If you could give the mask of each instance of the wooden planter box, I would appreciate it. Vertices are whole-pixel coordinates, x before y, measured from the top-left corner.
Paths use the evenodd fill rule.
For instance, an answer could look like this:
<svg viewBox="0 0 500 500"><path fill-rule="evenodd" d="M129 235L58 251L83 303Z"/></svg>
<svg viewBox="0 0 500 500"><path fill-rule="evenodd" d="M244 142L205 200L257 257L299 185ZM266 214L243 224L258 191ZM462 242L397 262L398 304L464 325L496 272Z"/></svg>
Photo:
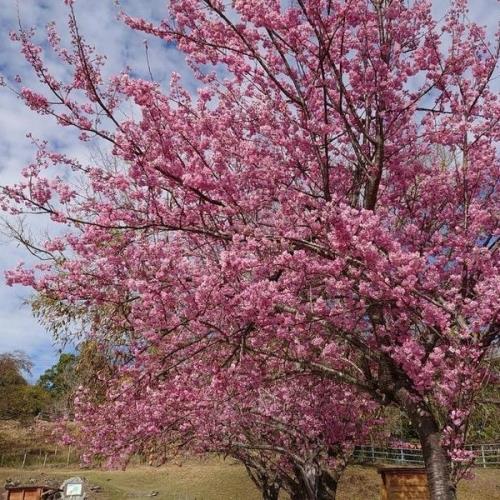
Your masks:
<svg viewBox="0 0 500 500"><path fill-rule="evenodd" d="M14 487L10 487L6 488L7 492L6 500L43 500L50 497L48 496L59 490L45 486L18 486Z"/></svg>
<svg viewBox="0 0 500 500"><path fill-rule="evenodd" d="M383 483L381 493L381 500L430 500L430 496L428 488L426 472L424 468L387 467L383 468L379 468L378 471L381 475Z"/></svg>

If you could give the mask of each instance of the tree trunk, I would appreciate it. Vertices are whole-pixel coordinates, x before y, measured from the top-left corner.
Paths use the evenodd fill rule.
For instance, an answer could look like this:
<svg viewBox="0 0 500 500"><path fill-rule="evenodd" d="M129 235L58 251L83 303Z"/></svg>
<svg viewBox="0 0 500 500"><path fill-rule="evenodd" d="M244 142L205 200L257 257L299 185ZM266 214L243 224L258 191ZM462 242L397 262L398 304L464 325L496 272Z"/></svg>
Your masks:
<svg viewBox="0 0 500 500"><path fill-rule="evenodd" d="M289 493L290 497L291 500L303 500L307 498L305 495L304 491L302 488L298 488L293 491Z"/></svg>
<svg viewBox="0 0 500 500"><path fill-rule="evenodd" d="M334 500L336 496L336 492L339 478L339 474L333 474L326 471L322 471L319 484L318 493L318 500Z"/></svg>
<svg viewBox="0 0 500 500"><path fill-rule="evenodd" d="M251 479L260 491L262 495L263 500L278 500L281 487L281 483L274 473L268 473L265 468L259 466L254 463L252 465L249 460L245 460L244 464L248 474Z"/></svg>
<svg viewBox="0 0 500 500"><path fill-rule="evenodd" d="M261 489L262 495L263 500L278 500L279 497L280 485L276 482L269 481L263 485Z"/></svg>
<svg viewBox="0 0 500 500"><path fill-rule="evenodd" d="M307 497L303 497L308 500L318 500L319 480L321 472L317 464L309 462L300 468L305 491L307 493Z"/></svg>
<svg viewBox="0 0 500 500"><path fill-rule="evenodd" d="M418 433L420 439L426 471L431 500L456 500L456 486L451 479L451 472L450 461L444 448L441 443L441 435L438 424L433 416L426 410L419 408L412 408L408 413L413 424Z"/></svg>
<svg viewBox="0 0 500 500"><path fill-rule="evenodd" d="M336 492L338 480L338 476L322 469L316 464L307 464L304 466L296 467L296 481L294 481L293 489L286 488L290 495L291 500L334 500L336 496Z"/></svg>

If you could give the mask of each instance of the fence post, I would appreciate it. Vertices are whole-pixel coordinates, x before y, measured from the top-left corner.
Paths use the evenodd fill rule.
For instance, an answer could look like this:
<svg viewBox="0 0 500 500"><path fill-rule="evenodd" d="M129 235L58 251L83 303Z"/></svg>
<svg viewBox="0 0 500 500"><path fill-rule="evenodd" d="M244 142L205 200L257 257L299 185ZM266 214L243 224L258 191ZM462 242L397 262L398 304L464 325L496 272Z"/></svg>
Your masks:
<svg viewBox="0 0 500 500"><path fill-rule="evenodd" d="M484 446L485 445L481 444L481 453L483 464L483 468L486 468L486 463L484 451Z"/></svg>
<svg viewBox="0 0 500 500"><path fill-rule="evenodd" d="M45 468L48 454L49 453L45 452L45 455L43 463L43 468Z"/></svg>
<svg viewBox="0 0 500 500"><path fill-rule="evenodd" d="M405 448L400 446L400 448L378 448L375 452L376 446L373 444L369 445L360 445L355 447L352 459L355 463L361 461L367 463L375 463L385 461L413 465L425 465L421 449ZM488 468L489 466L500 467L500 443L486 444L482 444L466 445L466 449L470 450L474 453L475 463L476 467Z"/></svg>
<svg viewBox="0 0 500 500"><path fill-rule="evenodd" d="M27 451L25 451L22 464L22 468L26 467L25 466L26 459L27 455Z"/></svg>
<svg viewBox="0 0 500 500"><path fill-rule="evenodd" d="M69 465L70 461L71 447L72 446L68 446L67 462L67 465Z"/></svg>

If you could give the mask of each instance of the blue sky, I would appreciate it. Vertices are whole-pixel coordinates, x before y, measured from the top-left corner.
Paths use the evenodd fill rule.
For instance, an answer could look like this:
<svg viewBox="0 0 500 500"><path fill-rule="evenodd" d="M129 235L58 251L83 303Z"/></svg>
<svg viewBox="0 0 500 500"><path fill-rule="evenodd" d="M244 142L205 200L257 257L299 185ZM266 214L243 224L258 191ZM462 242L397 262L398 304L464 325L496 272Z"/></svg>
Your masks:
<svg viewBox="0 0 500 500"><path fill-rule="evenodd" d="M32 381L56 361L58 347L32 316L29 307L23 304L31 292L21 287L6 287L2 272L13 267L21 260L29 262L27 252L4 237L0 235L0 353L21 349L32 358L34 365ZM62 129L53 122L30 111L7 89L0 88L0 185L15 183L21 168L32 160L33 152L25 133L32 132L35 137L48 140L62 150L85 161L90 160L91 152L77 140L77 135L66 129ZM145 35L132 32L116 20L117 8L112 0L80 0L75 4L81 32L95 45L98 51L108 56L107 72L112 73L120 70L127 65L131 66L136 74L147 76L147 65L144 46ZM46 24L51 20L64 29L67 12L62 0L0 0L0 73L8 80L20 74L27 86L37 86L29 68L19 55L18 46L10 41L8 33L18 26L18 9L22 24L26 27L34 26L38 29L42 38ZM174 70L182 74L184 83L192 90L194 83L181 55L175 49L162 46L156 41L148 40L152 71L155 79L168 82L170 73ZM470 17L494 30L499 18L500 9L498 0L471 0ZM165 0L121 0L122 7L133 15L140 15L152 20L160 20L165 10ZM38 218L30 223L33 234L43 234L47 229L47 222ZM434 0L434 11L436 18L440 18L448 2L444 0ZM65 71L56 60L49 60L55 72Z"/></svg>
<svg viewBox="0 0 500 500"><path fill-rule="evenodd" d="M34 367L31 379L36 380L43 371L53 365L58 356L58 347L32 316L30 308L24 304L31 291L20 286L6 287L3 275L5 270L14 267L20 261L31 262L27 252L0 234L0 353L19 349L24 351L33 359ZM56 123L29 110L7 89L0 87L0 186L16 182L21 168L32 160L34 151L25 135L31 131L35 137L48 140L53 146L85 161L89 161L92 153L77 138L77 134L68 129L61 129ZM117 72L127 65L132 66L136 74L147 76L147 64L144 45L145 35L132 32L116 20L118 10L112 0L80 0L75 6L81 30L85 37L95 45L98 51L108 56L107 73ZM11 80L18 74L23 77L23 85L37 87L38 83L34 79L29 68L20 55L18 46L9 40L9 32L18 26L18 7L21 21L24 27L34 26L39 32L39 41L43 41L46 23L53 21L64 30L67 15L67 11L62 0L0 0L0 72L6 80ZM148 41L152 71L155 79L168 82L170 73L174 70L181 73L186 84L191 87L193 81L180 53L150 39ZM161 20L165 4L164 0L130 0L121 2L122 7L132 14L140 14L151 20ZM34 236L45 233L49 227L47 221L38 217L28 222ZM64 71L57 61L49 58L52 69L56 72Z"/></svg>

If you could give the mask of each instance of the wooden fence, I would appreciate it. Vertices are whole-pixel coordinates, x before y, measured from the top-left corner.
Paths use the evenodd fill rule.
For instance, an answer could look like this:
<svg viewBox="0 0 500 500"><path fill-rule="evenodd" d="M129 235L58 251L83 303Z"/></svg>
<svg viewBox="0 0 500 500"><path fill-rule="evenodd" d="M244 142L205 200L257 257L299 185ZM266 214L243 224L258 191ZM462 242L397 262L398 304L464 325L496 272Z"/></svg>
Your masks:
<svg viewBox="0 0 500 500"><path fill-rule="evenodd" d="M4 452L0 450L0 468L23 468L27 467L40 468L46 468L63 467L73 465L80 466L80 450L71 446L61 446L50 449L46 448L36 449L32 448L12 453ZM134 455L129 463L132 464L144 465L148 464L146 455Z"/></svg>
<svg viewBox="0 0 500 500"><path fill-rule="evenodd" d="M78 451L69 446L57 447L53 449L28 449L14 453L8 453L0 451L0 467L20 468L29 467L36 467L41 468L57 466L65 466L79 463L79 456Z"/></svg>
<svg viewBox="0 0 500 500"><path fill-rule="evenodd" d="M22 468L27 467L35 467L40 468L60 466L66 466L79 463L79 451L69 446L50 449L29 449L14 453L4 453L0 451L0 467ZM421 450L417 448L396 447L392 448L365 445L356 447L351 460L354 463L393 464L413 466L420 466L424 464ZM489 444L481 444L467 445L466 449L473 451L475 456L475 467L500 467L500 443L491 443ZM144 457L137 457L137 463L146 463Z"/></svg>
<svg viewBox="0 0 500 500"><path fill-rule="evenodd" d="M403 447L389 448L373 446L357 446L354 451L352 461L356 463L383 463L415 466L424 465L422 453L419 448L405 448ZM465 448L474 452L475 458L475 467L500 467L500 443L492 443L490 444L481 444L467 445Z"/></svg>

